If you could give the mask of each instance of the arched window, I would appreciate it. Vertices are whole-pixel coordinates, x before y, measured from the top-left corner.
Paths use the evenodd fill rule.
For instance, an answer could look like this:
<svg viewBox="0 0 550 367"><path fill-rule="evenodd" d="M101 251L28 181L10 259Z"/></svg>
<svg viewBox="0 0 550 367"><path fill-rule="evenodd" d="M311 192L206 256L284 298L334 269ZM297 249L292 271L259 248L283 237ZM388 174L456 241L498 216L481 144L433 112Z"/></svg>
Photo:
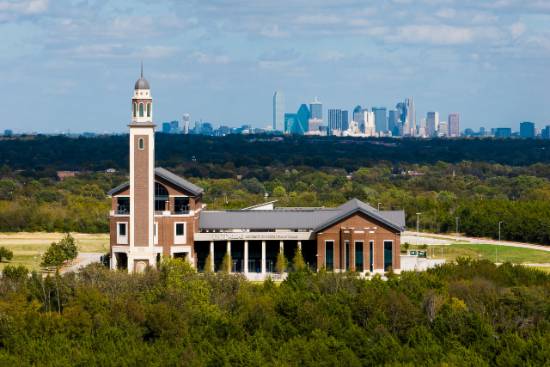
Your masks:
<svg viewBox="0 0 550 367"><path fill-rule="evenodd" d="M144 117L144 107L143 103L140 103L139 106L139 117Z"/></svg>
<svg viewBox="0 0 550 367"><path fill-rule="evenodd" d="M168 191L165 186L157 182L155 182L155 211L162 211L166 210L166 203L169 199L169 195Z"/></svg>
<svg viewBox="0 0 550 367"><path fill-rule="evenodd" d="M148 103L147 106L147 117L151 117L151 103Z"/></svg>
<svg viewBox="0 0 550 367"><path fill-rule="evenodd" d="M144 148L144 140L143 138L139 138L138 141L138 149L143 150Z"/></svg>
<svg viewBox="0 0 550 367"><path fill-rule="evenodd" d="M137 103L134 102L133 105L133 116L136 117L137 117Z"/></svg>

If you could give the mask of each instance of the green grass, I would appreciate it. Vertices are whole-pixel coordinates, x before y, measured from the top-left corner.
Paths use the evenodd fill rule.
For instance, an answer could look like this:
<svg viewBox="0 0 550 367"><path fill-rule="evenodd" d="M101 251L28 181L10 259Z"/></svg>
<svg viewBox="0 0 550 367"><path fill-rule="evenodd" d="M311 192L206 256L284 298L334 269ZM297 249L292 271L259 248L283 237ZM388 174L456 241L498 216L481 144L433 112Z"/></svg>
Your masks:
<svg viewBox="0 0 550 367"><path fill-rule="evenodd" d="M509 262L517 264L527 263L542 264L550 263L550 252L543 251L534 249L515 247L486 244L469 244L458 243L454 244L441 246L434 245L428 247L428 253L431 258L439 259L443 258L449 261L455 260L458 257L469 257L475 259L486 259L491 261L500 263L505 262ZM419 246L411 246L411 249L415 249Z"/></svg>
<svg viewBox="0 0 550 367"><path fill-rule="evenodd" d="M40 270L40 263L42 255L47 249L52 242L58 241L65 235L60 233L0 233L0 245L9 249L15 254L11 261L0 263L0 270L7 264L16 265L23 265L32 270ZM73 236L76 240L79 252L97 252L106 253L109 248L109 234L84 234L74 233Z"/></svg>

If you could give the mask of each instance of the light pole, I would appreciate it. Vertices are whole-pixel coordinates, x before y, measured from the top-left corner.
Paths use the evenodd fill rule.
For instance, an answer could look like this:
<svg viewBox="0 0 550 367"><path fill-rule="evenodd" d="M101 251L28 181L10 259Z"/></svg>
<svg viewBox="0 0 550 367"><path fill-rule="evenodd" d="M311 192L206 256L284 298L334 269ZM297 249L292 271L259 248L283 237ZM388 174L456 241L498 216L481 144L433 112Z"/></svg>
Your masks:
<svg viewBox="0 0 550 367"><path fill-rule="evenodd" d="M501 240L501 226L504 222L503 221L499 221L498 226L498 239L500 243Z"/></svg>
<svg viewBox="0 0 550 367"><path fill-rule="evenodd" d="M379 201L377 205L377 210L380 211L380 208L381 204Z"/></svg>
<svg viewBox="0 0 550 367"><path fill-rule="evenodd" d="M455 227L456 235L456 239L458 242L459 230L459 217L455 217Z"/></svg>

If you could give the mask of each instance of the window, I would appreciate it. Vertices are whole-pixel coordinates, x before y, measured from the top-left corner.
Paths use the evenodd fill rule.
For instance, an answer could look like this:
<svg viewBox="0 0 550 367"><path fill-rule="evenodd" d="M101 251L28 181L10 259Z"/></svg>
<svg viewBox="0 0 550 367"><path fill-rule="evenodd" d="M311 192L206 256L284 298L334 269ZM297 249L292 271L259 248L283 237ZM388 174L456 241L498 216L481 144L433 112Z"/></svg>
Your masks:
<svg viewBox="0 0 550 367"><path fill-rule="evenodd" d="M151 103L148 103L147 106L147 117L151 117Z"/></svg>
<svg viewBox="0 0 550 367"><path fill-rule="evenodd" d="M184 244L186 243L185 228L185 223L183 222L177 222L176 224L175 222L175 227L174 244Z"/></svg>
<svg viewBox="0 0 550 367"><path fill-rule="evenodd" d="M174 213L177 214L188 214L190 209L189 204L189 197L175 197L174 200Z"/></svg>
<svg viewBox="0 0 550 367"><path fill-rule="evenodd" d="M120 214L124 215L125 214L129 214L130 210L130 201L129 197L118 197L117 200L117 205L116 214Z"/></svg>
<svg viewBox="0 0 550 367"><path fill-rule="evenodd" d="M166 209L166 203L169 199L169 195L168 191L165 186L157 182L155 182L155 211L165 211Z"/></svg>
<svg viewBox="0 0 550 367"><path fill-rule="evenodd" d="M117 244L128 244L127 226L127 222L118 222L117 225Z"/></svg>
<svg viewBox="0 0 550 367"><path fill-rule="evenodd" d="M143 138L139 138L138 141L138 149L143 150L144 150L144 140Z"/></svg>
<svg viewBox="0 0 550 367"><path fill-rule="evenodd" d="M393 259L393 241L384 241L384 269L385 271L390 270L388 269L392 267Z"/></svg>
<svg viewBox="0 0 550 367"><path fill-rule="evenodd" d="M355 271L360 272L364 271L363 260L363 242L361 241L356 241L355 244Z"/></svg>
<svg viewBox="0 0 550 367"><path fill-rule="evenodd" d="M133 103L133 116L136 117L137 117L137 103Z"/></svg>
<svg viewBox="0 0 550 367"><path fill-rule="evenodd" d="M332 271L333 269L333 263L334 241L325 241L325 265L327 270Z"/></svg>
<svg viewBox="0 0 550 367"><path fill-rule="evenodd" d="M139 106L139 117L144 117L144 107L143 103L140 103Z"/></svg>

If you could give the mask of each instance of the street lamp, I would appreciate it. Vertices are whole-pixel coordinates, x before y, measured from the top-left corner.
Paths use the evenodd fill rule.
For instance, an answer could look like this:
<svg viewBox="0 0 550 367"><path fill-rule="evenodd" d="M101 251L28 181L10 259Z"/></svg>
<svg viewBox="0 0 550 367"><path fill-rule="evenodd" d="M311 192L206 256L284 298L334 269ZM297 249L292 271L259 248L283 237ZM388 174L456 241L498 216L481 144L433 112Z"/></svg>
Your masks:
<svg viewBox="0 0 550 367"><path fill-rule="evenodd" d="M380 209L381 203L379 202L378 201L377 210L380 211Z"/></svg>
<svg viewBox="0 0 550 367"><path fill-rule="evenodd" d="M498 245L500 245L501 237L501 226L504 222L503 221L499 221L498 226L498 237L499 243L495 248L495 265L498 261Z"/></svg>
<svg viewBox="0 0 550 367"><path fill-rule="evenodd" d="M503 221L499 221L498 224L498 239L500 243L501 240L501 226L504 222Z"/></svg>

